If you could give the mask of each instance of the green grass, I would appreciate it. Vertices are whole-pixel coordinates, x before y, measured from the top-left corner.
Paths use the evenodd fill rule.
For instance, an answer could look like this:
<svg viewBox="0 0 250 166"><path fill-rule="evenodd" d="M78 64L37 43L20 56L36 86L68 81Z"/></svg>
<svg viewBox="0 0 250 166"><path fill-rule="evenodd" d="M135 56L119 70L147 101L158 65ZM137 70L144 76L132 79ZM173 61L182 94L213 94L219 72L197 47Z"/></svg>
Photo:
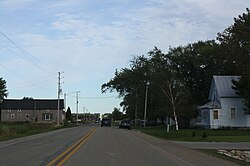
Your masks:
<svg viewBox="0 0 250 166"><path fill-rule="evenodd" d="M140 127L135 128L135 129L147 134L165 139L177 141L181 141L202 142L249 142L250 140L250 130L241 130L239 129L229 130L224 129L220 130L210 130L192 129L178 130L180 131L171 130L168 134L164 125L153 127L148 127L144 128ZM202 135L206 132L207 137L203 139Z"/></svg>
<svg viewBox="0 0 250 166"><path fill-rule="evenodd" d="M49 124L45 124L27 123L0 123L0 141L16 138L27 136L50 131L59 129L61 128L70 127L73 125L62 126L56 127L55 125Z"/></svg>

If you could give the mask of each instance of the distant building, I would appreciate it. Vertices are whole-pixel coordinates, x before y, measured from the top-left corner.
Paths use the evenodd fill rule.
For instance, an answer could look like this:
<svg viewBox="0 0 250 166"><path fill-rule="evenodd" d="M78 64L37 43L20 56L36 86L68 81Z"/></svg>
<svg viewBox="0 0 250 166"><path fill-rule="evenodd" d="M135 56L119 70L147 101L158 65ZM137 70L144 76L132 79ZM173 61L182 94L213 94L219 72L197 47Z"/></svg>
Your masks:
<svg viewBox="0 0 250 166"><path fill-rule="evenodd" d="M245 106L243 103L243 98L239 96L236 92L232 87L234 86L232 82L232 80L238 80L241 78L238 76L213 76L212 82L210 88L209 98L207 98L211 101L207 103L206 104L200 107L201 117L201 125L207 128L214 129L216 129L222 127L250 127L250 115L245 113L245 109L244 111Z"/></svg>
<svg viewBox="0 0 250 166"><path fill-rule="evenodd" d="M25 98L23 99L4 99L2 103L0 105L1 121L4 122L25 122L48 123L57 123L58 113L58 100L56 99L39 99ZM61 124L64 118L63 112L64 110L64 100L60 98L59 103L59 121Z"/></svg>

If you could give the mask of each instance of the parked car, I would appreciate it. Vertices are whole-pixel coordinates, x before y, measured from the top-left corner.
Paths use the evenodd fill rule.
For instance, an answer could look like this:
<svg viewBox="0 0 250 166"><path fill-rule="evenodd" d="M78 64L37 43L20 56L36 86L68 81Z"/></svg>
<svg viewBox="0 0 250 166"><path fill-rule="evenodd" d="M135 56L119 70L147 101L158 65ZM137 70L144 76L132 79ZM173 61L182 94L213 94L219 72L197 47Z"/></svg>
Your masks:
<svg viewBox="0 0 250 166"><path fill-rule="evenodd" d="M131 129L131 125L129 120L122 120L119 125L119 129L122 128Z"/></svg>
<svg viewBox="0 0 250 166"><path fill-rule="evenodd" d="M107 118L103 118L101 122L101 127L106 126L112 127L111 126L111 119Z"/></svg>

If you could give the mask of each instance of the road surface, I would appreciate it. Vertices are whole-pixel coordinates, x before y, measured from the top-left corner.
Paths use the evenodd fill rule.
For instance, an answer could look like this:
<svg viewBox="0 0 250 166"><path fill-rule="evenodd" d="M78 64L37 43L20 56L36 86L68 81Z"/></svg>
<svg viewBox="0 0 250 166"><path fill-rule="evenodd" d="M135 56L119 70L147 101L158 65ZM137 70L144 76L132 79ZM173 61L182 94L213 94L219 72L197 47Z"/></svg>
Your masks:
<svg viewBox="0 0 250 166"><path fill-rule="evenodd" d="M15 165L21 166L34 165L55 165L57 164L67 166L97 166L101 165L110 166L191 166L210 165L215 166L230 165L234 166L236 164L213 157L204 154L174 142L160 139L143 134L135 131L120 129L116 127L101 127L98 125L94 125L90 126L82 126L71 128L58 130L33 136L8 141L0 142L0 165L10 166Z"/></svg>

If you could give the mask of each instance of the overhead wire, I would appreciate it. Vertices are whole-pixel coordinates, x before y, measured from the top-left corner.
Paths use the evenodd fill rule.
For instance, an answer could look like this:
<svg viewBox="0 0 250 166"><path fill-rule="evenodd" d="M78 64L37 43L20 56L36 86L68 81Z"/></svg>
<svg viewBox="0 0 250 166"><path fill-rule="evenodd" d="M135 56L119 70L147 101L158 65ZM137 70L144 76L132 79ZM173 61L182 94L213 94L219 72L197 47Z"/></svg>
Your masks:
<svg viewBox="0 0 250 166"><path fill-rule="evenodd" d="M55 75L50 72L49 72L43 68L36 62L32 59L35 59L41 63L43 62L33 56L25 50L17 45L13 40L12 40L5 34L1 31L0 30L0 34L11 43L14 47L14 48L18 50L20 52L16 52L9 48L5 45L1 43L0 47L4 48L14 55L19 57L25 60L41 70L42 71L49 75L50 77L55 78L56 78ZM0 64L0 66L17 77L21 78L23 80L27 83L38 88L41 88L48 91L52 91L44 87L38 85L32 82L21 76L12 70L11 70L4 66L5 65Z"/></svg>
<svg viewBox="0 0 250 166"><path fill-rule="evenodd" d="M6 70L7 71L20 78L29 84L34 86L38 88L41 88L48 91L52 91L46 88L35 84L21 76L9 69L4 66L5 65L0 64L0 66Z"/></svg>
<svg viewBox="0 0 250 166"><path fill-rule="evenodd" d="M105 96L103 97L77 97L80 99L90 99L94 100L105 99L113 98L117 98L117 96ZM75 99L76 96L72 94L67 94L67 96L74 97Z"/></svg>
<svg viewBox="0 0 250 166"><path fill-rule="evenodd" d="M55 78L55 75L41 67L38 63L33 60L34 59L48 66L48 64L43 63L43 62L32 55L22 48L18 46L17 45L14 41L13 41L5 34L1 31L0 30L0 34L2 34L2 36L3 36L17 49L22 53L23 56L24 54L24 57L11 50L5 46L1 45L4 47L9 51L17 56L22 58L23 59L27 60L28 62L32 64L36 67L40 69L42 71L51 76Z"/></svg>

